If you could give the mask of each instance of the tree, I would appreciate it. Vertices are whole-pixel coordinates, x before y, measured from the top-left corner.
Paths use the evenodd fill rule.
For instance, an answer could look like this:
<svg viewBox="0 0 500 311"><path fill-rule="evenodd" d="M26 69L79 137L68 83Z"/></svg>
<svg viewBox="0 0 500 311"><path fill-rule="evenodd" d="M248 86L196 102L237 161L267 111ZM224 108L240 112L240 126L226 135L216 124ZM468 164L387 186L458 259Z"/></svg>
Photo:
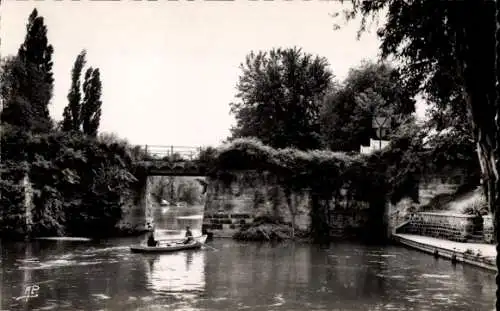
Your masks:
<svg viewBox="0 0 500 311"><path fill-rule="evenodd" d="M26 72L25 80L21 82L19 92L22 92L27 101L31 106L33 120L30 130L37 132L48 132L52 127L52 122L50 118L48 107L52 96L53 86L54 81L52 71L53 62L52 61L53 47L48 43L47 34L47 28L44 22L44 18L38 15L37 9L34 9L29 17L27 27L27 33L24 41L18 51L18 60L25 66Z"/></svg>
<svg viewBox="0 0 500 311"><path fill-rule="evenodd" d="M35 118L32 111L32 107L26 95L22 90L28 78L26 66L20 61L18 57L10 57L2 60L0 76L0 91L3 105L1 115L1 120L3 125L7 124L26 129L32 129ZM31 84L35 83L36 81L32 79Z"/></svg>
<svg viewBox="0 0 500 311"><path fill-rule="evenodd" d="M383 56L393 55L404 61L401 66L404 77L403 81L426 94L433 94L447 102L451 100L444 94L438 92L441 85L444 89L450 85L446 78L455 75L453 82L458 85L469 113L473 136L477 144L478 157L481 167L483 182L490 210L494 214L495 233L497 244L497 253L500 253L500 147L500 53L500 1L474 0L466 0L457 2L425 0L415 1L363 1L353 0L354 7L346 17L353 17L359 14L363 16L361 30L365 29L367 18L387 9L387 21L378 32L382 43L381 48ZM500 274L496 274L497 292L496 310L500 310ZM496 265L500 268L500 256L497 255Z"/></svg>
<svg viewBox="0 0 500 311"><path fill-rule="evenodd" d="M81 83L80 79L83 68L86 63L86 52L84 49L77 57L74 64L72 71L72 81L70 90L68 96L68 106L66 106L63 113L62 130L65 131L80 131L82 123L81 112L82 112L81 103Z"/></svg>
<svg viewBox="0 0 500 311"><path fill-rule="evenodd" d="M195 180L187 179L183 179L179 184L177 190L177 197L179 201L185 202L189 205L201 204L201 191L199 183Z"/></svg>
<svg viewBox="0 0 500 311"><path fill-rule="evenodd" d="M94 69L91 67L86 72L83 86L84 92L84 97L81 109L81 118L83 133L90 136L95 137L97 136L101 115L101 107L102 103L101 98L102 90L102 86L100 78L100 73L98 68Z"/></svg>
<svg viewBox="0 0 500 311"><path fill-rule="evenodd" d="M372 119L381 114L393 116L390 126L395 129L398 125L399 116L405 116L414 112L415 108L414 94L399 85L400 73L387 63L377 63L365 62L360 67L351 69L344 83L335 91L325 97L321 113L321 126L324 143L331 149L337 151L358 151L361 145L365 145L369 143L370 138L374 138L375 134L372 125Z"/></svg>
<svg viewBox="0 0 500 311"><path fill-rule="evenodd" d="M297 48L273 49L267 53L261 51L257 53L251 52L246 58L246 62L240 66L242 74L237 85L237 97L239 101L231 104L231 112L235 115L237 123L232 130L232 138L245 137L256 137L266 144L276 147L295 147L301 149L314 149L320 146L319 114L320 102L332 83L332 74L328 69L328 61L324 58L308 54Z"/></svg>
<svg viewBox="0 0 500 311"><path fill-rule="evenodd" d="M173 182L173 177L159 176L155 176L155 177L151 179L151 194L157 203L161 203L162 201L163 200L168 199L166 198L170 199L172 198L168 195L169 185L170 187L170 182Z"/></svg>
<svg viewBox="0 0 500 311"><path fill-rule="evenodd" d="M151 179L151 194L157 203L161 203L162 200L169 200L171 204L175 203L177 201L185 202L189 205L194 205L202 203L202 199L201 199L203 192L200 186L204 185L197 180L189 178L168 176L158 176Z"/></svg>

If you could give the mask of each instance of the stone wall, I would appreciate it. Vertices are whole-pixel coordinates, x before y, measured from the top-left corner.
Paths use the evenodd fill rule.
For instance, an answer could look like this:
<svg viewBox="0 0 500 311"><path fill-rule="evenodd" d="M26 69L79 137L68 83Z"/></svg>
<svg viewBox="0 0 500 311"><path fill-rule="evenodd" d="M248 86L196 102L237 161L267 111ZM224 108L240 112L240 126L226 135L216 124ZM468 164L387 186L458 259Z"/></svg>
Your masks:
<svg viewBox="0 0 500 311"><path fill-rule="evenodd" d="M230 237L244 225L252 222L257 217L277 217L285 223L290 223L294 220L295 228L301 230L309 230L311 225L310 212L310 197L308 192L292 193L290 197L291 209L288 203L283 189L271 176L263 175L257 176L251 172L247 173L243 172L236 174L236 180L227 185L219 180L208 180L207 195L203 228L220 237ZM351 202L344 199L335 204L331 202L329 217L332 236L349 235L360 230L366 223L368 217L366 211L367 203ZM244 174L253 174L250 179Z"/></svg>
<svg viewBox="0 0 500 311"><path fill-rule="evenodd" d="M480 233L475 225L475 217L468 215L458 215L435 213L428 213L423 212L419 213L416 213L411 216L408 223L397 230L397 233L415 234L461 242L471 242L469 241L480 242L483 238L481 229Z"/></svg>
<svg viewBox="0 0 500 311"><path fill-rule="evenodd" d="M462 170L453 170L445 174L440 174L430 175L423 178L419 185L418 192L419 202L415 202L407 196L395 204L388 203L387 207L389 222L389 232L394 233L396 229L407 222L412 214L420 212L422 208L430 203L434 199L440 196L453 194L463 182L464 178L464 174Z"/></svg>
<svg viewBox="0 0 500 311"><path fill-rule="evenodd" d="M33 188L28 174L25 174L24 178L22 179L21 184L24 190L24 198L25 216L25 220L26 232L28 235L32 233L33 220L34 200L33 202L34 194Z"/></svg>
<svg viewBox="0 0 500 311"><path fill-rule="evenodd" d="M331 213L329 221L330 225L330 236L338 238L355 237L360 235L362 230L366 227L368 220L369 216L366 209L351 210L347 210L339 209L341 210L336 210Z"/></svg>
<svg viewBox="0 0 500 311"><path fill-rule="evenodd" d="M202 226L202 230L206 230L210 232L214 233L214 236L221 237L232 237L241 227L245 225L253 222L253 215L250 213L237 213L219 212L214 213L205 213L204 217L204 221Z"/></svg>
<svg viewBox="0 0 500 311"><path fill-rule="evenodd" d="M493 244L494 242L494 226L492 216L488 215L487 216L483 216L483 233L485 242L488 243Z"/></svg>
<svg viewBox="0 0 500 311"><path fill-rule="evenodd" d="M389 230L389 235L395 233L398 228L408 222L410 218L414 208L413 207L414 203L410 198L405 198L401 200L401 201L394 205L387 202L387 206L389 221L388 232Z"/></svg>
<svg viewBox="0 0 500 311"><path fill-rule="evenodd" d="M282 189L267 175L247 177L253 173L249 172L246 176L245 173L235 174L236 178L230 185L225 184L219 180L207 179L208 183L205 208L204 227L216 236L230 237L244 225L252 222L255 218L262 217L271 217L280 219L284 222L291 223L292 217ZM307 194L300 194L294 193L292 196L292 201L297 212L295 216L295 222L296 228L304 230L309 229L310 223L308 208L309 200Z"/></svg>
<svg viewBox="0 0 500 311"><path fill-rule="evenodd" d="M389 225L391 233L404 233L424 235L439 238L453 240L453 241L491 243L493 242L493 227L491 216L483 216L482 231L480 224L475 223L474 216L467 215L463 215L458 212L440 211L442 212L421 212L422 208L427 205L432 201L434 205L447 204L449 199L444 202L439 202L438 197L454 194L463 181L461 171L457 170L446 176L440 175L430 176L419 185L419 202L414 202L407 197L396 204L388 204L389 216Z"/></svg>
<svg viewBox="0 0 500 311"><path fill-rule="evenodd" d="M122 232L139 232L147 230L150 227L154 225L154 221L153 214L151 194L149 190L150 186L150 181L148 177L143 177L138 182L139 189L137 192L122 198L123 202L122 209L122 218L117 226Z"/></svg>
<svg viewBox="0 0 500 311"><path fill-rule="evenodd" d="M117 225L118 228L124 232L138 232L147 230L150 225L153 225L153 215L150 191L149 190L149 178L145 178L137 183L141 186L138 192L122 197L122 218ZM26 174L20 183L24 192L24 216L22 232L28 235L32 232L34 204L34 190L28 174Z"/></svg>
<svg viewBox="0 0 500 311"><path fill-rule="evenodd" d="M424 206L430 203L432 199L439 195L444 195L453 194L464 181L464 174L462 170L454 170L444 174L439 174L428 176L421 181L419 185L419 202L416 206Z"/></svg>

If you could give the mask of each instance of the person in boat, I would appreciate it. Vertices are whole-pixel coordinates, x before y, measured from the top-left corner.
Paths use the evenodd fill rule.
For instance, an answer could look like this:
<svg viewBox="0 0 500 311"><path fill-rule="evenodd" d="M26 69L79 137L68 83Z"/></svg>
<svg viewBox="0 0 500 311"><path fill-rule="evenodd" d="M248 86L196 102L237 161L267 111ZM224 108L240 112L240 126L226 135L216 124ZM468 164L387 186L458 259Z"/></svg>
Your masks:
<svg viewBox="0 0 500 311"><path fill-rule="evenodd" d="M152 247L154 247L158 245L158 240L157 242L154 238L154 234L155 233L151 232L147 241L147 246Z"/></svg>
<svg viewBox="0 0 500 311"><path fill-rule="evenodd" d="M185 237L184 244L188 244L193 242L194 240L193 235L191 231L189 226L186 227L186 232Z"/></svg>

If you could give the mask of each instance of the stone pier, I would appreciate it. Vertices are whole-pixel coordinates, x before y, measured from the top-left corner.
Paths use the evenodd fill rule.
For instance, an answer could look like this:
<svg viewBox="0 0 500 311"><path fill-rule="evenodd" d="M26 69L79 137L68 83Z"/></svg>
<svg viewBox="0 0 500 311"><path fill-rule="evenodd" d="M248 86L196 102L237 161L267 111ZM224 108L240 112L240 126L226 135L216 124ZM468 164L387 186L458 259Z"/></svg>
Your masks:
<svg viewBox="0 0 500 311"><path fill-rule="evenodd" d="M24 192L24 196L25 218L25 226L26 234L27 232L26 238L28 238L32 231L33 221L33 212L34 208L33 195L33 190L31 182L28 173L27 175L26 173L21 182L21 185Z"/></svg>
<svg viewBox="0 0 500 311"><path fill-rule="evenodd" d="M143 176L137 181L138 189L135 194L128 198L124 198L123 215L118 227L124 230L136 231L143 231L147 230L153 226L154 222L150 190L150 180L148 176Z"/></svg>

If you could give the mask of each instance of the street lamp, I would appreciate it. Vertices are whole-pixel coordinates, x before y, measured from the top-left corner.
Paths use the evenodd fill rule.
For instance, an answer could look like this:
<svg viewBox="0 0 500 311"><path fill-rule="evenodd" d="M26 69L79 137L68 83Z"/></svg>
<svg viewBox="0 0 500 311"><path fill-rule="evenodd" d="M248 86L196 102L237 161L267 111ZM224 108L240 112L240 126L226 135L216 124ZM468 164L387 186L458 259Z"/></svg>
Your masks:
<svg viewBox="0 0 500 311"><path fill-rule="evenodd" d="M379 141L379 150L382 149L382 136L383 130L389 127L388 122L391 118L387 116L380 115L373 118L372 126L377 130L377 133Z"/></svg>

